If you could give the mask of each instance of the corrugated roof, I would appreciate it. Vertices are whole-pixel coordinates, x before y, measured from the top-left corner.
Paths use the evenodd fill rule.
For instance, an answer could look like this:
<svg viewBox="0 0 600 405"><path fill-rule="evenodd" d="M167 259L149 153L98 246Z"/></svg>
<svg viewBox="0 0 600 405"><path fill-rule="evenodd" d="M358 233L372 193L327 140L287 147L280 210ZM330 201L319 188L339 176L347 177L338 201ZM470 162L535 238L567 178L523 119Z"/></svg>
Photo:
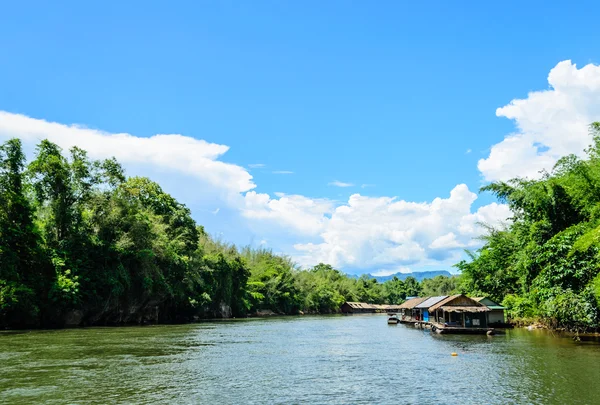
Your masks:
<svg viewBox="0 0 600 405"><path fill-rule="evenodd" d="M424 301L430 297L414 297L416 298L409 299L399 306L399 308L404 309L411 309L413 308Z"/></svg>
<svg viewBox="0 0 600 405"><path fill-rule="evenodd" d="M483 304L484 306L485 304L488 308L498 310L502 310L507 309L501 305L500 305L487 297L472 297L472 299ZM483 300L487 300L486 299L491 303L492 303L492 305L488 305L482 302Z"/></svg>
<svg viewBox="0 0 600 405"><path fill-rule="evenodd" d="M434 311L439 308L445 306L453 306L448 304L460 297L465 298L470 301L474 305L455 305L455 307L468 307L466 306L482 307L487 308L486 306L478 302L473 299L468 297L461 294L457 294L457 295L450 296L443 300L437 303L429 308L430 311Z"/></svg>
<svg viewBox="0 0 600 405"><path fill-rule="evenodd" d="M449 296L436 296L434 297L430 297L421 303L415 306L414 308L419 309L427 309L436 304L442 301L448 297Z"/></svg>

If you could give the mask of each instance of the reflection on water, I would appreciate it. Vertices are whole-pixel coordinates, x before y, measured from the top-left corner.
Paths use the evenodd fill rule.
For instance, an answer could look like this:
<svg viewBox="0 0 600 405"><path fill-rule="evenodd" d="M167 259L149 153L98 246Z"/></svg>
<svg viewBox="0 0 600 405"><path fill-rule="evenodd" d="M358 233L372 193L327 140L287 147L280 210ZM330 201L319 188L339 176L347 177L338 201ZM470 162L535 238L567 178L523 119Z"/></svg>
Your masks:
<svg viewBox="0 0 600 405"><path fill-rule="evenodd" d="M0 403L13 404L115 403L238 404L308 403L357 404L415 403L474 404L600 404L600 343L586 337L577 342L567 336L557 336L545 331L510 330L495 337L456 335L440 336L401 325L387 325L385 316L365 316L297 317L225 321L191 325L113 328L102 328L0 333ZM458 357L449 356L451 352L458 352Z"/></svg>

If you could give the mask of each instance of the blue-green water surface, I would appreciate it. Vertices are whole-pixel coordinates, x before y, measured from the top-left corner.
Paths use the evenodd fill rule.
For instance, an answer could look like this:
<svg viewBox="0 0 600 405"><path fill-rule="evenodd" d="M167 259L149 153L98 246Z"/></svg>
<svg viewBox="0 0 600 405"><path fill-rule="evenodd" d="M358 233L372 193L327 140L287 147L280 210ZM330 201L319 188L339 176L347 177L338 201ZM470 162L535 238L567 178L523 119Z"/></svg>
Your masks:
<svg viewBox="0 0 600 405"><path fill-rule="evenodd" d="M185 325L75 329L0 333L0 404L297 404L600 404L600 344L593 342L578 342L543 331L512 330L494 337L457 335L441 336L402 325L387 325L385 316L366 315L356 316L296 317L236 320Z"/></svg>

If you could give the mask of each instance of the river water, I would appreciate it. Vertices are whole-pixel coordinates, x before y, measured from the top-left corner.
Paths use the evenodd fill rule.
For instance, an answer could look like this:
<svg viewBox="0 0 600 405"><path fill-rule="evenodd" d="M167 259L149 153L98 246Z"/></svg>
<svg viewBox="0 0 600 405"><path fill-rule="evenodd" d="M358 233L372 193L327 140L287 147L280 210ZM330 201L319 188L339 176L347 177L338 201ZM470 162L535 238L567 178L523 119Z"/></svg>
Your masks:
<svg viewBox="0 0 600 405"><path fill-rule="evenodd" d="M571 338L555 337L545 331L514 330L493 337L456 335L440 336L404 325L387 325L385 316L363 315L231 320L188 325L75 329L48 331L0 332L0 403L7 404L303 404L600 404L600 344L596 342L574 342Z"/></svg>

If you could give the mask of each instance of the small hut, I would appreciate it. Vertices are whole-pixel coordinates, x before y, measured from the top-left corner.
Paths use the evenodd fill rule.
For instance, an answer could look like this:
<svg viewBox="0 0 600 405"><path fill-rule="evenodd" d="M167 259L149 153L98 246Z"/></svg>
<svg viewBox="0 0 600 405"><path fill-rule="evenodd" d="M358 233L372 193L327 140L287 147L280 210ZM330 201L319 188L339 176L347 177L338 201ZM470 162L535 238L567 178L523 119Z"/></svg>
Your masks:
<svg viewBox="0 0 600 405"><path fill-rule="evenodd" d="M488 307L490 310L487 314L487 319L488 325L506 325L505 312L506 308L498 304L487 297L474 297L473 299L478 302Z"/></svg>
<svg viewBox="0 0 600 405"><path fill-rule="evenodd" d="M357 302L345 302L341 307L341 312L344 313L373 313L377 311L374 305L365 303Z"/></svg>
<svg viewBox="0 0 600 405"><path fill-rule="evenodd" d="M400 309L400 305L376 304L371 304L359 302L346 302L340 307L341 312L346 314L359 313L397 313Z"/></svg>
<svg viewBox="0 0 600 405"><path fill-rule="evenodd" d="M383 312L385 312L391 315L399 313L401 309L400 306L401 305L391 304L385 304L387 305L382 305Z"/></svg>
<svg viewBox="0 0 600 405"><path fill-rule="evenodd" d="M429 307L430 321L433 329L440 333L448 332L459 333L472 333L485 332L489 331L487 319L487 312L492 311L487 306L473 299L461 294L446 297L446 298Z"/></svg>
<svg viewBox="0 0 600 405"><path fill-rule="evenodd" d="M399 306L400 322L412 323L420 320L419 311L414 307L424 301L429 297L414 297L409 299Z"/></svg>

